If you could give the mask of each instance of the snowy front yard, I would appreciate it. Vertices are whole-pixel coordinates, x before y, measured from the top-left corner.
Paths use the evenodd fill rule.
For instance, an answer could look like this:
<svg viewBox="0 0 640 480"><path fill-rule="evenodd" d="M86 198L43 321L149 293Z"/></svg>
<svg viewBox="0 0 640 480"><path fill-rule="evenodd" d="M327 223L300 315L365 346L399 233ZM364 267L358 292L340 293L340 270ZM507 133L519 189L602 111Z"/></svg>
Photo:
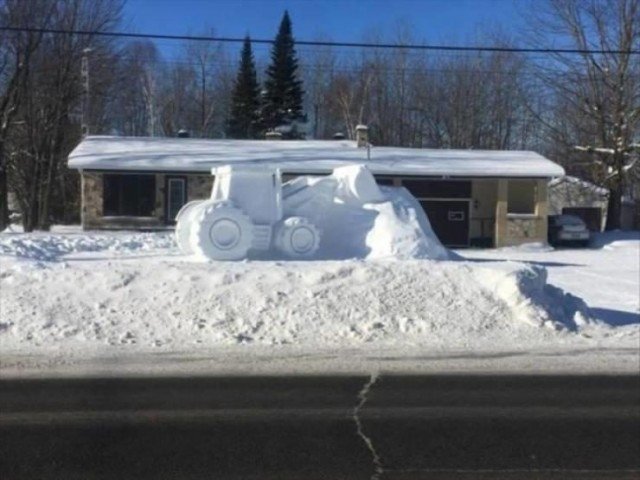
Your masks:
<svg viewBox="0 0 640 480"><path fill-rule="evenodd" d="M560 366L571 358L587 370L630 369L637 367L640 336L640 233L601 235L598 248L579 250L554 250L538 247L492 250L460 250L460 261L408 260L282 262L198 263L179 254L170 233L84 233L72 228L61 228L51 234L24 234L7 232L0 234L0 346L3 371L34 365L79 364L93 358L122 358L132 354L155 360L162 357L216 359L217 364L252 357L265 359L327 355L347 371L350 359L376 356L377 360L429 358L446 369L446 358L500 357L506 366L510 356L550 357Z"/></svg>

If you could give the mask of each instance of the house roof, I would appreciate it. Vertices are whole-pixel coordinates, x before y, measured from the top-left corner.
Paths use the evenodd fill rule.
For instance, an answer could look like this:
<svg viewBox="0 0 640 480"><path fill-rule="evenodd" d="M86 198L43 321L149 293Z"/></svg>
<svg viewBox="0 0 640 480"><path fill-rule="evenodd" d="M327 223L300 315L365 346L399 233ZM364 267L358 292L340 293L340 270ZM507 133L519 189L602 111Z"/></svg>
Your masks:
<svg viewBox="0 0 640 480"><path fill-rule="evenodd" d="M583 189L591 192L598 195L605 196L609 195L609 191L605 188L600 187L592 183L574 176L565 176L561 178L555 178L548 183L551 188L563 187Z"/></svg>
<svg viewBox="0 0 640 480"><path fill-rule="evenodd" d="M366 164L374 174L382 174L469 177L555 177L564 175L563 168L535 152L523 151L420 149L391 147L371 147L369 152L364 148L357 148L356 142L343 140L219 140L184 138L96 136L88 136L69 155L69 167L81 170L208 172L214 167L241 162L257 164L266 163L286 171L300 173L327 173L337 167L352 164Z"/></svg>

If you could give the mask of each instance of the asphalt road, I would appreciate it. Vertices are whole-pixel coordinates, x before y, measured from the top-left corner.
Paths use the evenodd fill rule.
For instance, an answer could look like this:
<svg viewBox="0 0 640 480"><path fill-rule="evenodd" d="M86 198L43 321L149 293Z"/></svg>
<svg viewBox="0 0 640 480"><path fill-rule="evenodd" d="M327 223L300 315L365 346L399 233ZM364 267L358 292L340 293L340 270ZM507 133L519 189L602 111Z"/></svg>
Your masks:
<svg viewBox="0 0 640 480"><path fill-rule="evenodd" d="M292 377L0 380L0 479L25 479L297 479L572 479L640 479L640 376L384 376L372 381L366 377Z"/></svg>

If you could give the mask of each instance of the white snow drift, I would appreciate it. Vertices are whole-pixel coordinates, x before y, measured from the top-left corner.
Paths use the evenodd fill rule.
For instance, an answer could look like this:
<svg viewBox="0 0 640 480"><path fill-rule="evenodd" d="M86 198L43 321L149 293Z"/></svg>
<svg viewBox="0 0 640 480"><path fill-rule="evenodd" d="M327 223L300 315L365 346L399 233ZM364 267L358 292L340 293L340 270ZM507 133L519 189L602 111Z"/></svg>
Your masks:
<svg viewBox="0 0 640 480"><path fill-rule="evenodd" d="M505 252L485 252L488 261L444 261L419 259L423 247L410 232L405 236L389 233L390 226L374 222L374 230L408 241L382 242L385 247L372 248L382 256L390 254L402 257L373 260L314 261L196 262L179 253L170 233L143 234L131 233L0 234L0 350L6 360L8 355L43 355L69 361L126 352L162 352L182 355L197 352L207 355L225 348L290 346L308 352L380 349L437 355L448 352L571 351L578 349L634 349L639 339L637 325L615 328L600 322L583 301L547 283L546 268L531 264L497 261ZM367 243L351 246L353 253Z"/></svg>

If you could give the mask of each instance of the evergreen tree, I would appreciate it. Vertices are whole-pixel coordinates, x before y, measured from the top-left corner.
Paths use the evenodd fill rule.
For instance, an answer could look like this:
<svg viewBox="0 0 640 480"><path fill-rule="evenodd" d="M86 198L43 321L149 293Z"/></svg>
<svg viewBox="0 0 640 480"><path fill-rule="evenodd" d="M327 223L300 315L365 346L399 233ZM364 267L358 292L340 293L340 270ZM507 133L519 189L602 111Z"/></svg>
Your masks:
<svg viewBox="0 0 640 480"><path fill-rule="evenodd" d="M249 36L246 36L244 40L239 68L232 95L232 100L230 116L227 129L227 135L232 138L257 138L261 132L262 128L260 118L260 89L257 80L256 69Z"/></svg>
<svg viewBox="0 0 640 480"><path fill-rule="evenodd" d="M298 62L295 50L291 21L288 12L285 10L271 53L271 64L266 71L267 77L265 84L266 93L264 98L263 115L266 128L273 128L280 125L289 124L296 120L303 119L302 100L303 94L302 81L298 79Z"/></svg>

